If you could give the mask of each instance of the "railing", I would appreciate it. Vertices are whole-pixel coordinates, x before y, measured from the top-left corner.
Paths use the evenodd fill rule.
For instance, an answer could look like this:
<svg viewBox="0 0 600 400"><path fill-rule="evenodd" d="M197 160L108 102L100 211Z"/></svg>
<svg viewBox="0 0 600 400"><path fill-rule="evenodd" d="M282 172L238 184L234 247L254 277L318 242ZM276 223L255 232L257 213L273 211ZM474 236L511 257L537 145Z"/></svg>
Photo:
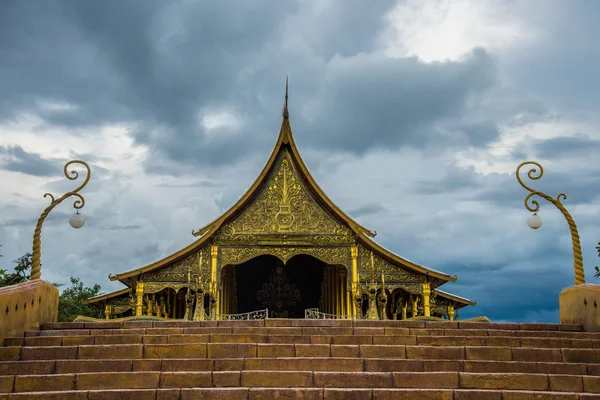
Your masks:
<svg viewBox="0 0 600 400"><path fill-rule="evenodd" d="M217 314L216 317L217 320L260 320L268 318L268 307L267 309L254 311L245 313L237 314Z"/></svg>
<svg viewBox="0 0 600 400"><path fill-rule="evenodd" d="M312 308L308 309L305 309L305 319L352 319L352 315L342 315L330 314L322 312L319 311L318 308Z"/></svg>

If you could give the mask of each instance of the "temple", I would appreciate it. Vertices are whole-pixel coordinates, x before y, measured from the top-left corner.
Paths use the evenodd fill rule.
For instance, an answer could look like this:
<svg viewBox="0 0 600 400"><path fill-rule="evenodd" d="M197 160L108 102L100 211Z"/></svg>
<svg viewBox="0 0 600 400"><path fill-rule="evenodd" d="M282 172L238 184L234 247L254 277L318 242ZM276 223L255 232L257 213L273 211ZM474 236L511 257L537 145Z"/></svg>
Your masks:
<svg viewBox="0 0 600 400"><path fill-rule="evenodd" d="M264 168L254 183L228 211L206 226L192 233L197 238L192 244L165 258L143 267L108 277L113 281L117 280L127 286L122 290L88 299L85 303L102 308L106 319L125 318L179 319L189 320L275 318L404 319L424 317L454 320L458 318L458 309L476 302L439 290L440 286L457 278L412 262L385 249L373 240L376 234L357 223L331 201L313 179L302 159L293 138L288 111L287 81L282 123L276 144Z"/></svg>

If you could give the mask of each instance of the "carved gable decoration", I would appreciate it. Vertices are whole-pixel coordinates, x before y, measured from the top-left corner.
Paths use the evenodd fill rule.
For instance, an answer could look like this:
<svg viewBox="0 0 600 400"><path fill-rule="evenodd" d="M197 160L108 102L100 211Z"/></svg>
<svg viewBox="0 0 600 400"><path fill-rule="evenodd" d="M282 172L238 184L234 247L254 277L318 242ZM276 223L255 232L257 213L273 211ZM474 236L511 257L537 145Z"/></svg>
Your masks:
<svg viewBox="0 0 600 400"><path fill-rule="evenodd" d="M287 150L283 149L280 153L265 183L261 188L251 204L239 215L232 221L220 228L215 237L216 241L221 244L239 244L243 243L262 244L343 245L351 244L354 240L352 230L336 220L318 204L305 185Z"/></svg>
<svg viewBox="0 0 600 400"><path fill-rule="evenodd" d="M375 276L375 281L380 282L382 273L384 273L386 284L399 283L425 282L425 276L393 264L382 258L378 255L374 253L373 260ZM359 245L358 261L359 277L359 281L362 283L369 282L371 278L371 251L362 245Z"/></svg>
<svg viewBox="0 0 600 400"><path fill-rule="evenodd" d="M200 264L201 260L200 256L202 255L202 274L204 278L210 276L210 264L211 260L210 255L210 250L207 246L200 250L179 261L154 271L142 274L142 280L146 282L187 282L188 270L188 266L190 272L191 280L194 281L200 276Z"/></svg>

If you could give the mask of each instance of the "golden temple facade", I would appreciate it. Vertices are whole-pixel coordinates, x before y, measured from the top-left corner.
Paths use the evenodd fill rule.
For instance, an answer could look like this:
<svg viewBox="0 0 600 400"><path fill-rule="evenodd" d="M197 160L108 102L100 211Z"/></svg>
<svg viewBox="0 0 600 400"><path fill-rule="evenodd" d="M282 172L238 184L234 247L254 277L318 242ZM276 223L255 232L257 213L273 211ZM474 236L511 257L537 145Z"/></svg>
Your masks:
<svg viewBox="0 0 600 400"><path fill-rule="evenodd" d="M476 303L440 290L440 286L457 278L411 262L383 248L374 241L375 233L358 224L334 204L319 187L304 164L293 138L287 104L287 82L282 124L274 150L256 181L230 209L210 224L192 233L198 239L183 249L163 259L143 267L108 277L123 283L127 288L90 299L86 303L103 308L106 319L130 317L138 318L200 320L209 319L283 318L404 319L416 317L435 317L453 320L458 317L456 309Z"/></svg>

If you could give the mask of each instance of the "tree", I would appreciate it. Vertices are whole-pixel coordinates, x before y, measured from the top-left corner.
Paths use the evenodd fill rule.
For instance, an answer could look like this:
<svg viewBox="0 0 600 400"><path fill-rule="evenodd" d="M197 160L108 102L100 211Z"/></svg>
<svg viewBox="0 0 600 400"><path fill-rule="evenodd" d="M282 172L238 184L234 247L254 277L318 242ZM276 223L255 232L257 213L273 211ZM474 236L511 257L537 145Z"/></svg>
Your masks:
<svg viewBox="0 0 600 400"><path fill-rule="evenodd" d="M14 272L10 273L4 269L0 269L0 287L5 286L17 284L30 280L31 267L32 263L32 253L28 253L18 259L13 261L13 263L18 264L14 268Z"/></svg>
<svg viewBox="0 0 600 400"><path fill-rule="evenodd" d="M92 297L99 296L101 287L97 283L92 287L85 287L82 281L78 278L70 277L71 286L63 291L60 296L59 300L58 321L61 322L71 322L79 315L97 318L102 318L102 311L90 305L84 305L82 302Z"/></svg>
<svg viewBox="0 0 600 400"><path fill-rule="evenodd" d="M595 268L595 278L599 278L600 276L600 269L597 265ZM600 243L599 241L598 246L596 246L596 250L598 251L598 255L600 258Z"/></svg>
<svg viewBox="0 0 600 400"><path fill-rule="evenodd" d="M69 277L71 286L63 291L60 295L59 300L58 321L63 322L68 322L72 321L79 315L87 316L97 318L102 318L102 311L92 306L82 304L82 301L100 294L100 285L96 284L92 287L85 287L79 278ZM30 280L30 276L32 263L32 254L28 253L18 259L12 262L17 265L14 268L14 272L10 273L4 269L0 269L0 287L17 284ZM62 284L53 283L57 288L63 286Z"/></svg>

